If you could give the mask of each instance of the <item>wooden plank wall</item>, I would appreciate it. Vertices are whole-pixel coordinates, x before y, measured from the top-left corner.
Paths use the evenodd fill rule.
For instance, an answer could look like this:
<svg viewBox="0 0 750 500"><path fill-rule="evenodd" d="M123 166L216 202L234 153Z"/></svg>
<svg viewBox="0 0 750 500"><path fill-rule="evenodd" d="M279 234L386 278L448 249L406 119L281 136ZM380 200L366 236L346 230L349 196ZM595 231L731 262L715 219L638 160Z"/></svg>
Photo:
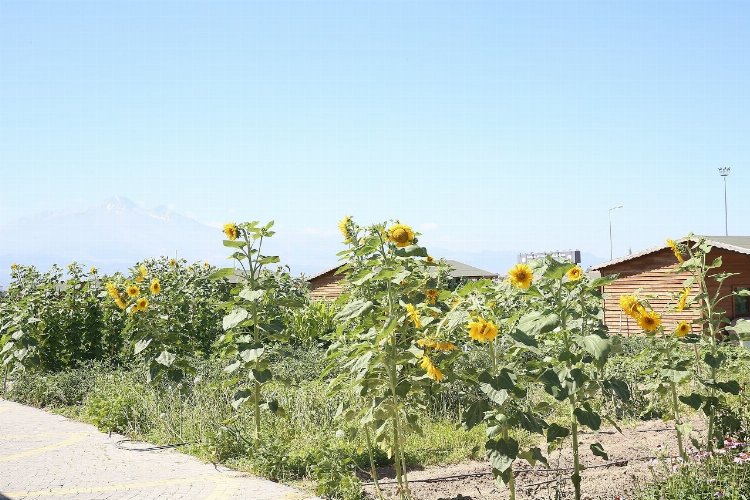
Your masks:
<svg viewBox="0 0 750 500"><path fill-rule="evenodd" d="M311 292L312 299L336 300L345 290L345 286L342 280L344 276L335 274L336 270L332 270L309 281Z"/></svg>
<svg viewBox="0 0 750 500"><path fill-rule="evenodd" d="M722 256L722 266L717 272L726 272L739 273L739 275L727 278L721 288L721 295L725 295L732 292L733 288L738 287L745 287L750 288L750 255L741 254L736 252L714 248L708 257L710 263L718 256ZM735 318L734 302L731 297L720 302L719 308L725 311L726 315L731 319ZM718 285L714 279L709 276L707 283L710 295L713 295L716 291Z"/></svg>
<svg viewBox="0 0 750 500"><path fill-rule="evenodd" d="M676 260L671 250L667 249L601 269L602 275L619 274L620 278L610 285L604 287L603 293L605 302L604 319L611 333L617 333L628 336L641 333L642 331L635 320L623 313L619 305L619 299L622 295L634 294L647 299L654 310L661 314L664 327L668 330L674 329L679 321L693 321L700 317L699 311L695 306L688 308L681 312L676 311L676 295L680 293L689 274L674 272ZM698 293L700 287L694 283L691 293L692 298ZM699 325L693 325L694 332L699 330Z"/></svg>

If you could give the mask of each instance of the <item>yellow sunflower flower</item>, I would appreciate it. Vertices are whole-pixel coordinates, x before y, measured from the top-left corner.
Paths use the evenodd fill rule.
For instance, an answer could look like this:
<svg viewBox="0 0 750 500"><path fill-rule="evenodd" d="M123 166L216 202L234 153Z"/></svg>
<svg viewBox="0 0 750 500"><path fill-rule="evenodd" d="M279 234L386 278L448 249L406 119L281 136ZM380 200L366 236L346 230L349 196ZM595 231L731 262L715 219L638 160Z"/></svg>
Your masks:
<svg viewBox="0 0 750 500"><path fill-rule="evenodd" d="M442 351L449 352L457 350L458 348L454 343L446 341L439 341L435 343L435 349Z"/></svg>
<svg viewBox="0 0 750 500"><path fill-rule="evenodd" d="M643 311L638 318L638 324L643 330L648 332L652 332L657 330L661 324L661 318L659 314L654 311Z"/></svg>
<svg viewBox="0 0 750 500"><path fill-rule="evenodd" d="M140 291L139 287L136 285L132 284L127 286L126 291L128 296L131 297L136 297L139 295Z"/></svg>
<svg viewBox="0 0 750 500"><path fill-rule="evenodd" d="M495 324L487 321L482 318L479 318L475 321L468 323L469 336L473 339L480 342L490 342L497 336L498 330Z"/></svg>
<svg viewBox="0 0 750 500"><path fill-rule="evenodd" d="M675 241L671 239L667 239L666 244L670 247L678 262L679 263L683 263L684 261L681 252L678 247Z"/></svg>
<svg viewBox="0 0 750 500"><path fill-rule="evenodd" d="M681 321L677 326L674 332L675 337L682 338L692 331L691 324L687 321Z"/></svg>
<svg viewBox="0 0 750 500"><path fill-rule="evenodd" d="M430 289L425 292L425 296L428 304L433 305L435 305L436 301L438 297L439 293L436 289Z"/></svg>
<svg viewBox="0 0 750 500"><path fill-rule="evenodd" d="M344 243L351 243L351 233L352 217L348 215L338 222L338 227L341 233L344 238Z"/></svg>
<svg viewBox="0 0 750 500"><path fill-rule="evenodd" d="M418 346L425 348L434 348L437 344L438 343L434 340L426 338L421 338L416 341Z"/></svg>
<svg viewBox="0 0 750 500"><path fill-rule="evenodd" d="M92 266L89 271L91 275L92 274L97 274L98 270L96 267Z"/></svg>
<svg viewBox="0 0 750 500"><path fill-rule="evenodd" d="M117 306L122 310L126 309L127 305L125 301L123 300L121 296L118 295L118 296L114 298L114 301Z"/></svg>
<svg viewBox="0 0 750 500"><path fill-rule="evenodd" d="M583 274L583 272L580 266L576 265L576 266L570 269L566 274L567 277L569 281L576 281L580 280Z"/></svg>
<svg viewBox="0 0 750 500"><path fill-rule="evenodd" d="M428 377L438 382L443 380L444 376L440 369L434 365L429 357L425 355L423 356L420 364L423 369L427 372Z"/></svg>
<svg viewBox="0 0 750 500"><path fill-rule="evenodd" d="M117 299L119 296L119 292L116 285L112 282L110 281L105 284L108 293L113 299Z"/></svg>
<svg viewBox="0 0 750 500"><path fill-rule="evenodd" d="M147 270L143 265L139 265L138 270L138 275L135 279L135 283L140 283L146 278L147 274Z"/></svg>
<svg viewBox="0 0 750 500"><path fill-rule="evenodd" d="M643 307L638 300L635 295L625 295L621 296L619 300L619 304L622 310L628 315L636 319L641 315L643 311Z"/></svg>
<svg viewBox="0 0 750 500"><path fill-rule="evenodd" d="M533 273L530 267L525 264L516 264L508 273L511 284L516 287L524 289L528 289L532 282L533 277Z"/></svg>
<svg viewBox="0 0 750 500"><path fill-rule="evenodd" d="M161 287L159 279L156 278L151 281L149 288L151 294L155 295L161 292Z"/></svg>
<svg viewBox="0 0 750 500"><path fill-rule="evenodd" d="M426 258L426 262L429 264L430 264L434 263L434 258L431 256L429 254Z"/></svg>
<svg viewBox="0 0 750 500"><path fill-rule="evenodd" d="M688 297L689 297L690 292L690 288L685 287L687 288L684 288L679 298L677 305L677 310L679 311L683 311L686 306Z"/></svg>
<svg viewBox="0 0 750 500"><path fill-rule="evenodd" d="M406 305L407 316L412 322L417 329L422 328L422 326L419 313L415 306L411 304Z"/></svg>
<svg viewBox="0 0 750 500"><path fill-rule="evenodd" d="M415 234L411 227L405 224L397 223L387 230L387 238L398 247L405 247L411 244L415 238Z"/></svg>
<svg viewBox="0 0 750 500"><path fill-rule="evenodd" d="M140 312L141 311L146 310L149 305L149 302L147 298L143 297L140 297L136 302L136 306Z"/></svg>
<svg viewBox="0 0 750 500"><path fill-rule="evenodd" d="M237 240L239 233L238 227L233 223L228 223L223 225L223 231L226 236L229 240Z"/></svg>
<svg viewBox="0 0 750 500"><path fill-rule="evenodd" d="M177 260L173 258L169 260L169 264L170 266L175 267L177 264Z"/></svg>

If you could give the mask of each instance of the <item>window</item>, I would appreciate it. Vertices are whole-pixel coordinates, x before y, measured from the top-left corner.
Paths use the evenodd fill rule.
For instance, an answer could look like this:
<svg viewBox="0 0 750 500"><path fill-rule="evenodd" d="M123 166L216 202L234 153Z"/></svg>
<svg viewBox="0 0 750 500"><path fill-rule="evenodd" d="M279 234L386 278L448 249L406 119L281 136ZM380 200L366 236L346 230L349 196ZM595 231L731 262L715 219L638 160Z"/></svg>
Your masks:
<svg viewBox="0 0 750 500"><path fill-rule="evenodd" d="M742 296L734 295L734 317L750 317L750 296ZM750 291L750 286L741 286L739 287L734 287L733 292Z"/></svg>

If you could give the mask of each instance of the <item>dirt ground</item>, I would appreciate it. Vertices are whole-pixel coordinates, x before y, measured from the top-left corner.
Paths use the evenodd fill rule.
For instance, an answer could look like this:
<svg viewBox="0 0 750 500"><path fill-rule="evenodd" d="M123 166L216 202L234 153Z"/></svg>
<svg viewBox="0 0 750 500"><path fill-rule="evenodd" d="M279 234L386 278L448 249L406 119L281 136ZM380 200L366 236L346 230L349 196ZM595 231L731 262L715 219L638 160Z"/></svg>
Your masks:
<svg viewBox="0 0 750 500"><path fill-rule="evenodd" d="M622 434L613 428L604 428L600 431L585 433L580 438L581 461L588 468L582 472L582 490L584 498L595 499L629 499L637 484L652 479L655 472L663 471L664 465L648 466L652 458L677 455L674 429L662 421L649 421L632 428L622 428ZM509 498L507 487L494 482L487 462L468 462L454 465L429 467L419 470L407 471L413 498L421 500L484 500ZM549 458L551 471L541 467L532 468L524 461L515 462L517 499L565 499L573 497L570 480L572 457L568 441L564 449L554 452ZM381 479L383 492L387 498L395 498L396 491L391 475L384 469ZM609 462L593 455L589 449L589 444L599 441L609 456ZM692 422L694 430L704 429L704 422L697 420ZM368 484L366 491L371 498L377 498L374 487Z"/></svg>

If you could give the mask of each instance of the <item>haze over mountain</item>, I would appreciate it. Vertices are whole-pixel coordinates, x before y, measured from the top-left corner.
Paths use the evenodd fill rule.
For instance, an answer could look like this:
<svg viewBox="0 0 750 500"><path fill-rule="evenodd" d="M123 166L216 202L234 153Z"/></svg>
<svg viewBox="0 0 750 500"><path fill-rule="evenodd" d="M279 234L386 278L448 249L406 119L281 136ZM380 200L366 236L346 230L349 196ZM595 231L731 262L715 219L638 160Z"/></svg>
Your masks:
<svg viewBox="0 0 750 500"><path fill-rule="evenodd" d="M33 265L45 271L53 264L64 266L74 261L86 266L94 266L107 273L126 270L142 259L163 256L184 258L190 261L207 261L215 265L224 266L229 252L222 245L221 227L206 224L163 206L150 209L145 208L124 197L116 197L96 206L79 210L63 210L34 214L0 226L0 284L7 284L9 280L9 268L12 263ZM289 265L293 273L312 275L332 267L337 263L336 253L342 249L339 235L335 228L325 231L308 228L281 228L264 249L264 253L280 256L282 263ZM429 235L425 234L422 241L434 256L458 260L489 271L503 273L516 262L518 251L510 250L467 252L431 244ZM605 260L584 252L582 265L589 266Z"/></svg>

